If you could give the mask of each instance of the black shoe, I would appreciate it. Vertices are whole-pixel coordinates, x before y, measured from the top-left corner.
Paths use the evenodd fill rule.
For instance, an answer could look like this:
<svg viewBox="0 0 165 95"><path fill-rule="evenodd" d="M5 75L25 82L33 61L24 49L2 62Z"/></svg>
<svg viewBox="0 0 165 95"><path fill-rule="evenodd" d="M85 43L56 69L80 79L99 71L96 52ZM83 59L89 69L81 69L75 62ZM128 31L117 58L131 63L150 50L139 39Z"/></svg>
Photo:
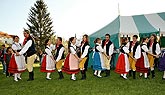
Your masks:
<svg viewBox="0 0 165 95"><path fill-rule="evenodd" d="M144 77L142 76L144 75L139 75L140 78Z"/></svg>
<svg viewBox="0 0 165 95"><path fill-rule="evenodd" d="M93 74L93 76L97 77L97 75Z"/></svg>
<svg viewBox="0 0 165 95"><path fill-rule="evenodd" d="M123 79L126 80L129 78L122 76Z"/></svg>
<svg viewBox="0 0 165 95"><path fill-rule="evenodd" d="M46 78L46 80L51 80L51 78Z"/></svg>
<svg viewBox="0 0 165 95"><path fill-rule="evenodd" d="M165 78L162 77L162 80L165 80Z"/></svg>
<svg viewBox="0 0 165 95"><path fill-rule="evenodd" d="M18 80L22 80L22 78L17 78Z"/></svg>
<svg viewBox="0 0 165 95"><path fill-rule="evenodd" d="M76 81L76 77L74 78L71 77L70 80L75 81Z"/></svg>
<svg viewBox="0 0 165 95"><path fill-rule="evenodd" d="M148 77L144 79L149 79L149 77Z"/></svg>
<svg viewBox="0 0 165 95"><path fill-rule="evenodd" d="M27 81L34 81L32 79L28 79Z"/></svg>

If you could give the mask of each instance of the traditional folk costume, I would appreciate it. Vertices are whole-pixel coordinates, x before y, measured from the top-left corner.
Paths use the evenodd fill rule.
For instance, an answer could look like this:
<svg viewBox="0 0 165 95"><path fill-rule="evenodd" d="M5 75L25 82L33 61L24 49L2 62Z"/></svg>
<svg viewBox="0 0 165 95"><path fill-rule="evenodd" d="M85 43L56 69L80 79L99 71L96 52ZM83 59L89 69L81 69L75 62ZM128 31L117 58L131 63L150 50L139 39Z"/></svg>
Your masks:
<svg viewBox="0 0 165 95"><path fill-rule="evenodd" d="M102 44L96 43L95 48L93 55L93 69L95 70L94 75L99 77L103 77L100 75L101 71L106 69L106 67L104 63L103 54L102 54L104 51L101 45Z"/></svg>
<svg viewBox="0 0 165 95"><path fill-rule="evenodd" d="M137 60L136 67L136 71L139 72L140 72L140 76L142 76L142 73L144 73L144 77L147 78L147 74L150 66L149 61L147 56L147 52L149 52L149 50L147 46L147 43L143 42L141 46L141 53L142 51L141 57Z"/></svg>
<svg viewBox="0 0 165 95"><path fill-rule="evenodd" d="M129 56L129 63L130 63L130 72L129 73L130 76L131 76L131 73L133 71L133 79L135 79L136 78L136 67L135 67L136 61L133 58L138 59L141 57L141 48L140 48L140 45L138 44L138 42L135 43L132 41L127 43L127 45L129 47L130 55L133 56L131 57ZM132 57L134 57L132 58Z"/></svg>
<svg viewBox="0 0 165 95"><path fill-rule="evenodd" d="M17 56L14 54L12 54L9 65L8 70L9 72L14 74L14 80L17 81L19 80L17 79L21 79L21 72L24 72L26 68L25 66L26 64L24 55ZM12 48L15 53L21 51L22 47L20 43L15 42L12 44Z"/></svg>
<svg viewBox="0 0 165 95"><path fill-rule="evenodd" d="M85 42L86 43L82 43L81 46L81 57L82 59L79 65L80 71L81 69L82 79L81 77L82 81L84 79L86 79L86 72L88 67L89 53L89 48L90 48L89 44Z"/></svg>
<svg viewBox="0 0 165 95"><path fill-rule="evenodd" d="M165 49L164 51L163 49L160 57L159 70L161 71L165 71Z"/></svg>
<svg viewBox="0 0 165 95"><path fill-rule="evenodd" d="M44 58L43 58L40 71L43 72L47 72L47 74L46 79L50 80L51 79L50 76L51 72L54 72L55 70L55 63L53 58L52 60L53 56L52 53L50 52L52 52L50 48L50 46L46 46L45 51Z"/></svg>
<svg viewBox="0 0 165 95"><path fill-rule="evenodd" d="M148 44L149 51L153 54L158 55L161 53L160 46L157 42L151 42L151 40ZM150 67L152 75L152 78L156 77L155 76L154 67L154 63L155 57L151 55L148 55L149 63L150 63ZM150 70L148 73L148 77L150 74Z"/></svg>
<svg viewBox="0 0 165 95"><path fill-rule="evenodd" d="M110 75L110 64L111 58L113 53L114 47L113 43L109 40L108 41L104 40L102 42L102 48L104 49L104 53L105 51L107 55L111 57L110 58L109 61L105 55L103 55L104 61L106 67L106 71L104 72L106 72L106 76L105 77L111 76Z"/></svg>
<svg viewBox="0 0 165 95"><path fill-rule="evenodd" d="M164 81L165 79L165 50L163 50L161 54L159 66L159 68L158 66L159 70L164 72L164 74L162 78Z"/></svg>
<svg viewBox="0 0 165 95"><path fill-rule="evenodd" d="M30 35L29 37L24 39L23 45L24 45L22 49L19 53L21 55L25 55L27 62L27 69L29 73L29 79L27 81L35 80L34 79L33 65L36 58L36 52L34 40Z"/></svg>
<svg viewBox="0 0 165 95"><path fill-rule="evenodd" d="M58 71L59 75L59 79L63 79L64 77L62 73L62 63L63 63L65 58L64 57L64 53L65 49L63 45L61 44L57 46L56 47L55 60L57 63L56 62L56 67Z"/></svg>
<svg viewBox="0 0 165 95"><path fill-rule="evenodd" d="M8 70L9 64L12 54L13 53L9 54L7 53L5 54L4 55L4 62L6 65L6 77L12 76L12 73L9 73Z"/></svg>
<svg viewBox="0 0 165 95"><path fill-rule="evenodd" d="M119 74L121 74L121 75L124 79L128 79L127 78L126 76L129 71L130 66L127 53L129 53L129 51L128 47L127 47L123 45L123 46L120 47L120 52L121 52L118 59L116 66L115 72Z"/></svg>
<svg viewBox="0 0 165 95"><path fill-rule="evenodd" d="M72 74L72 75L71 79L74 80L76 80L75 74L79 73L79 61L75 56L77 47L75 47L77 46L72 44L72 42L70 48L69 46L70 51L66 58L64 62L64 66L62 70L62 71L67 73L68 74Z"/></svg>

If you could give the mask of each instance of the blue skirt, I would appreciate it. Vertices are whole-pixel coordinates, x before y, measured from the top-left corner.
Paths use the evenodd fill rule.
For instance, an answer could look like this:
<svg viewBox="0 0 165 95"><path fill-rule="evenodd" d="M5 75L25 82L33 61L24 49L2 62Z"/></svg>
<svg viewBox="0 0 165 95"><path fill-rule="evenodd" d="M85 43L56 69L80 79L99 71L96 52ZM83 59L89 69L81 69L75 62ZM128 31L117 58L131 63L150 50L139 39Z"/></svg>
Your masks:
<svg viewBox="0 0 165 95"><path fill-rule="evenodd" d="M104 70L101 65L101 59L99 58L101 58L99 53L97 52L95 52L93 58L94 56L93 61L93 70Z"/></svg>
<svg viewBox="0 0 165 95"><path fill-rule="evenodd" d="M162 54L160 58L160 60L159 67L158 67L160 71L165 71L165 49L164 51L163 49Z"/></svg>

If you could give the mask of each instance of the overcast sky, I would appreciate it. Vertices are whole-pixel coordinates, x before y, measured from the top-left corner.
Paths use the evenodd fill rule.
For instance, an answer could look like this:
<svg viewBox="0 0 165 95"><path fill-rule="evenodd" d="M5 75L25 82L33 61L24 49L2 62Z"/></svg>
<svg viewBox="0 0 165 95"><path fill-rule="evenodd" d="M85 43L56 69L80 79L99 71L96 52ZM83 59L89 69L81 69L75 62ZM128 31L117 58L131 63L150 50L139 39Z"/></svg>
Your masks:
<svg viewBox="0 0 165 95"><path fill-rule="evenodd" d="M165 12L165 0L44 0L45 2L48 6L48 11L49 11L51 15L50 15L53 20L54 31L56 32L56 35L64 37L67 39L72 36L76 33L78 37L79 37L84 34L90 34L98 30L106 25L116 18L119 14L123 16L132 15L146 14L150 13ZM27 21L28 15L30 8L34 5L35 1L36 0L0 0L0 31L3 31L8 33L11 34L20 36L22 42L23 38L23 27L27 27L26 23ZM118 9L118 5L119 3L119 7ZM120 12L118 10L119 8Z"/></svg>

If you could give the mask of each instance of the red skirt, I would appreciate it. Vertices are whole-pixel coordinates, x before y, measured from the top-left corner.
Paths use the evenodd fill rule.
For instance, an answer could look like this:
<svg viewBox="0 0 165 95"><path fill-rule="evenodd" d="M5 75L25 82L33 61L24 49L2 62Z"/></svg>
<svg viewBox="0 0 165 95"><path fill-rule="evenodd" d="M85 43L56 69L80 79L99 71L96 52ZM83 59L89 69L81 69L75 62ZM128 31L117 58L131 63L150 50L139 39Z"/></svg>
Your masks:
<svg viewBox="0 0 165 95"><path fill-rule="evenodd" d="M24 70L18 71L18 66L17 66L14 54L11 56L11 58L9 63L8 72L13 73L20 73L25 71L27 70Z"/></svg>
<svg viewBox="0 0 165 95"><path fill-rule="evenodd" d="M148 73L148 68L145 68L144 65L144 58L143 54L141 54L141 58L138 59L135 66L136 66L136 71L142 73Z"/></svg>
<svg viewBox="0 0 165 95"><path fill-rule="evenodd" d="M125 63L125 59L124 54L121 54L118 59L116 66L115 72L119 74L127 74L129 72L126 72Z"/></svg>
<svg viewBox="0 0 165 95"><path fill-rule="evenodd" d="M45 55L42 61L42 63L40 69L41 72L55 72L55 70L46 70L46 55Z"/></svg>
<svg viewBox="0 0 165 95"><path fill-rule="evenodd" d="M65 60L63 69L61 70L64 72L68 74L75 74L79 73L79 69L74 70L70 70L69 62L69 58L70 54L68 54Z"/></svg>

